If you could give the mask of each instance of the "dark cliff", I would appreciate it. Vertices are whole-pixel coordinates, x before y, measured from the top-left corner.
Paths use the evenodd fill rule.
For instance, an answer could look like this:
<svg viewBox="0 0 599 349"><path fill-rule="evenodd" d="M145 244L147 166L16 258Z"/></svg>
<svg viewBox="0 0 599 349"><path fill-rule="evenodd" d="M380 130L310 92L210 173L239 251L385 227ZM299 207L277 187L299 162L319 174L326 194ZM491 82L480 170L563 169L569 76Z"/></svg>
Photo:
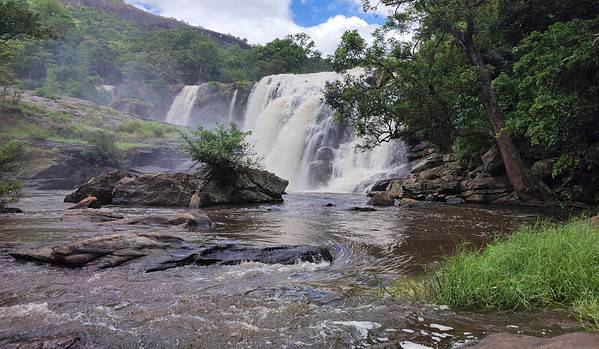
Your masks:
<svg viewBox="0 0 599 349"><path fill-rule="evenodd" d="M70 6L87 7L111 13L123 19L140 25L158 29L168 29L188 27L194 28L224 45L238 45L244 48L250 47L247 43L233 36L216 32L199 27L192 26L188 24L173 18L168 18L156 15L137 8L131 5L127 4L120 0L60 0L64 4Z"/></svg>

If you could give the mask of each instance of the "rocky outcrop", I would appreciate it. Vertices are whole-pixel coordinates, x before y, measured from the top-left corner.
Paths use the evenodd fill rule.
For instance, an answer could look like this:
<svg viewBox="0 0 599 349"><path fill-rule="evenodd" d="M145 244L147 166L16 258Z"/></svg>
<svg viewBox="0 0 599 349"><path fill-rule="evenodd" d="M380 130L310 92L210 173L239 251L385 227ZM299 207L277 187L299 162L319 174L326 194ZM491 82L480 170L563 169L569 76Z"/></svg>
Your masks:
<svg viewBox="0 0 599 349"><path fill-rule="evenodd" d="M377 192L379 193L374 193L374 194L369 201L368 204L374 206L394 206L395 204L395 200L386 192Z"/></svg>
<svg viewBox="0 0 599 349"><path fill-rule="evenodd" d="M152 234L118 234L86 239L63 245L49 248L29 249L15 251L9 254L17 260L45 263L62 267L77 268L83 267L101 269L112 268L126 265L148 272L164 270L192 264L203 266L217 264L228 265L239 264L243 262L256 262L268 264L293 264L299 262L307 262L316 263L333 261L333 257L328 249L314 246L297 246L253 247L235 244L189 245L185 240L172 236Z"/></svg>
<svg viewBox="0 0 599 349"><path fill-rule="evenodd" d="M105 205L112 204L113 191L116 184L123 179L128 178L132 178L138 175L131 172L125 171L117 171L96 177L95 176L72 193L66 196L64 202L77 203L89 197L96 197L100 205Z"/></svg>
<svg viewBox="0 0 599 349"><path fill-rule="evenodd" d="M599 348L599 335L588 333L575 333L567 334L551 338L540 338L529 336L504 333L496 333L490 335L480 342L471 346L467 346L467 348L474 349L510 349L514 348L563 349L590 349Z"/></svg>
<svg viewBox="0 0 599 349"><path fill-rule="evenodd" d="M430 149L418 145L416 151L412 151L409 157L413 160L411 174L405 178L391 181L388 185L385 192L390 199L404 199L404 205L410 207L415 206L414 202L405 199L433 202L442 202L455 205L465 203L488 204L519 204L518 198L505 175L499 152L493 148L482 156L482 164L474 168L470 168L456 160L452 154L443 155L435 153ZM384 194L375 194L381 198Z"/></svg>
<svg viewBox="0 0 599 349"><path fill-rule="evenodd" d="M584 153L566 154L571 158L579 159L578 168L566 170L567 174L559 175L555 168L559 162L558 158L539 160L529 168L532 174L542 180L555 195L553 199L542 202L523 202L514 191L507 177L500 153L495 146L479 157L473 157L468 164L456 160L454 154L439 154L432 148L423 143L413 143L408 146L407 158L411 161L411 174L405 178L393 180L383 189L384 181L375 186L377 192L368 195L374 197L384 190L392 199L402 199L407 198L420 201L441 202L456 205L465 203L513 205L529 205L553 207L557 201L560 205L576 208L588 208L599 204L599 167L593 164L599 163L599 143L591 146Z"/></svg>
<svg viewBox="0 0 599 349"><path fill-rule="evenodd" d="M225 204L259 203L278 202L282 201L282 196L288 184L286 180L282 179L271 173L262 170L247 168L242 169L232 180L224 183L214 178L210 168L206 167L193 174L178 173L144 174L140 175L129 172L115 172L92 179L64 199L68 202L77 202L88 196L95 196L104 204L176 207L188 207L191 201L198 206L205 206Z"/></svg>

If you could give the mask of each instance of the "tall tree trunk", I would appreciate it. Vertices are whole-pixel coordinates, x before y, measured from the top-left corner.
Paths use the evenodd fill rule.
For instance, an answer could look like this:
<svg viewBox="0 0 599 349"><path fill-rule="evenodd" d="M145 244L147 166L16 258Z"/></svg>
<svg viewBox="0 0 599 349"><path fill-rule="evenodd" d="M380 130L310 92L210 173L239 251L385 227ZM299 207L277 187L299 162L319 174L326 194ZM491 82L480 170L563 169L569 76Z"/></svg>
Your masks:
<svg viewBox="0 0 599 349"><path fill-rule="evenodd" d="M516 146L506 130L503 115L499 107L496 94L492 84L492 80L490 75L486 68L481 55L474 43L472 36L467 33L461 36L460 40L463 45L467 55L478 71L483 90L482 101L486 108L489 120L494 132L495 136L505 168L509 180L517 194L522 200L529 201L535 199L545 201L548 199L549 189L541 181L530 174L524 163Z"/></svg>

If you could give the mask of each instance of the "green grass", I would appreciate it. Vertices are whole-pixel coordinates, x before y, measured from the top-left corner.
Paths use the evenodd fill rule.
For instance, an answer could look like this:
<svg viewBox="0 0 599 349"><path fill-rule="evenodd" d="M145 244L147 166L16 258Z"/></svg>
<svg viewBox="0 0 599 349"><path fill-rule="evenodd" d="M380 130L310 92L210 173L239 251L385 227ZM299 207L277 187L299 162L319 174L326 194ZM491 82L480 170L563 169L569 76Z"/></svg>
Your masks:
<svg viewBox="0 0 599 349"><path fill-rule="evenodd" d="M567 308L596 327L599 322L599 227L592 225L588 219L577 219L565 224L542 223L521 228L509 238L497 240L481 251L468 251L464 249L446 260L441 268L434 273L433 292L437 302L456 308L472 309L525 310L540 307L552 307Z"/></svg>

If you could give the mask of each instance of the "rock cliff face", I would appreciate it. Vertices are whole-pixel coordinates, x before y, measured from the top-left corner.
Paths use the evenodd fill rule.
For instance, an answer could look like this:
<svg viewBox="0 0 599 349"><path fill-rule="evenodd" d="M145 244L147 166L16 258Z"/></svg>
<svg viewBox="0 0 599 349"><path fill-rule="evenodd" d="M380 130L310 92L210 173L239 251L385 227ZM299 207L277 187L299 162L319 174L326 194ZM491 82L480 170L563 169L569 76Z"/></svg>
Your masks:
<svg viewBox="0 0 599 349"><path fill-rule="evenodd" d="M60 0L63 4L72 6L87 7L115 14L122 19L141 25L157 29L168 29L188 27L192 27L184 22L179 21L175 19L163 17L147 12L127 4L122 1L108 0ZM249 47L248 44L232 36L216 32L199 27L193 27L194 28L206 35L214 39L221 44L226 45L238 45L242 47Z"/></svg>
<svg viewBox="0 0 599 349"><path fill-rule="evenodd" d="M513 189L506 175L501 157L497 148L492 148L482 155L478 164L464 164L456 160L454 154L439 154L422 143L410 147L408 157L411 161L412 170L409 176L405 178L380 183L371 194L371 204L382 206L393 205L394 200L413 200L435 202L444 202L450 204L472 203L479 204L523 205L528 203L522 202ZM558 201L566 206L583 208L597 204L599 200L597 193L599 181L587 180L582 175L577 178L575 174L562 178L552 176L552 160L546 160L535 163L530 170L545 182L554 192Z"/></svg>
<svg viewBox="0 0 599 349"><path fill-rule="evenodd" d="M207 167L193 174L175 173L145 174L141 175L127 171L115 172L93 178L65 198L65 202L78 202L90 196L95 196L103 204L156 206L173 207L187 207L194 196L199 197L199 206L206 206L224 204L262 203L282 201L282 197L289 182L266 171L248 168L244 169L232 180L225 184L215 179L210 168Z"/></svg>

